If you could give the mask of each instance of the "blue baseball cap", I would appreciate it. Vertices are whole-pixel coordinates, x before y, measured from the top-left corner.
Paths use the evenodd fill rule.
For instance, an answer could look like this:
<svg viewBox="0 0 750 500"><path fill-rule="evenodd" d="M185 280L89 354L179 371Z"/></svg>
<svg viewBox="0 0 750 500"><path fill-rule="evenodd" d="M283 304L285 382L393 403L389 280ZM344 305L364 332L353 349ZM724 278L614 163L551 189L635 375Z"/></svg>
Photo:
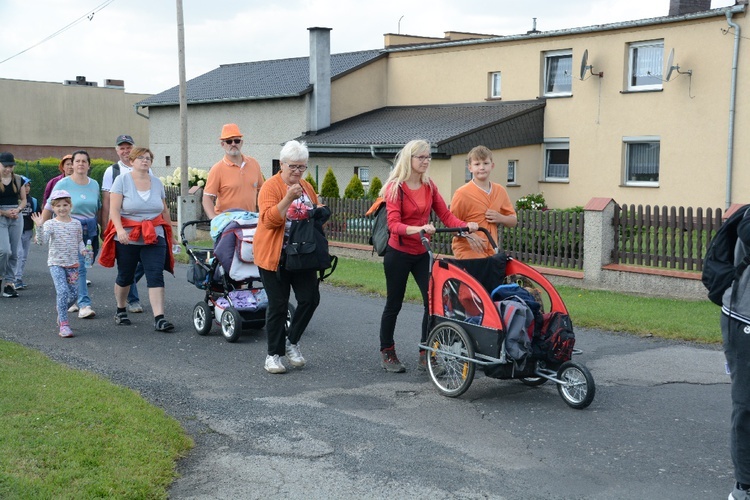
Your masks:
<svg viewBox="0 0 750 500"><path fill-rule="evenodd" d="M25 176L21 175L21 178L23 182L23 185L29 184L31 181L31 179Z"/></svg>

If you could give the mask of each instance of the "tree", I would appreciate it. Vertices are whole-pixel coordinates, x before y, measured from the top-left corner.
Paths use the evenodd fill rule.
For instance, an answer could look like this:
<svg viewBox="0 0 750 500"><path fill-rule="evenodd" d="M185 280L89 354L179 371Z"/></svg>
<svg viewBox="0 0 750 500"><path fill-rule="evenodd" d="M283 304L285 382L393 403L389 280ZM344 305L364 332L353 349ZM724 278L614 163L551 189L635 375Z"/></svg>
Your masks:
<svg viewBox="0 0 750 500"><path fill-rule="evenodd" d="M325 198L333 198L337 199L340 197L339 192L339 187L335 176L331 167L329 167L324 177L320 193L321 196Z"/></svg>
<svg viewBox="0 0 750 500"><path fill-rule="evenodd" d="M318 193L318 188L317 184L312 176L310 172L309 171L307 175L305 178L306 181L312 185L315 192Z"/></svg>
<svg viewBox="0 0 750 500"><path fill-rule="evenodd" d="M360 179L357 175L353 175L349 183L345 189L344 195L344 199L359 199L364 198L365 194L364 187Z"/></svg>
<svg viewBox="0 0 750 500"><path fill-rule="evenodd" d="M370 182L370 186L369 188L368 195L372 200L378 197L383 185L381 180L377 177L373 177L373 178Z"/></svg>

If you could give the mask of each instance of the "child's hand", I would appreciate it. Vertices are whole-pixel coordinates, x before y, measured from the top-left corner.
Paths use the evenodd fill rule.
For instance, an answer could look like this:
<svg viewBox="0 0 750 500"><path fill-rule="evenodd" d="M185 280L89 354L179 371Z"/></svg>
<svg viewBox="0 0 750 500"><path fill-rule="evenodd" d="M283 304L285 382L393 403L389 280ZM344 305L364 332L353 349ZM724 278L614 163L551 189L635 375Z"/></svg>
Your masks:
<svg viewBox="0 0 750 500"><path fill-rule="evenodd" d="M30 216L36 226L42 226L43 224L43 218L41 213L32 213Z"/></svg>
<svg viewBox="0 0 750 500"><path fill-rule="evenodd" d="M485 217L487 221L493 224L498 224L502 223L502 216L499 212L494 210L488 209L485 213Z"/></svg>

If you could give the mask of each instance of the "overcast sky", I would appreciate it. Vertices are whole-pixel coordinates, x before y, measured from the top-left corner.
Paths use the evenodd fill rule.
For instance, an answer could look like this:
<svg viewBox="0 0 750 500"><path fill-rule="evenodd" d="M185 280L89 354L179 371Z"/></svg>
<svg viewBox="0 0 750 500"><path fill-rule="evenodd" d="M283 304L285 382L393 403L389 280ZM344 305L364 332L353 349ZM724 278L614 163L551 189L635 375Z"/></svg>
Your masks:
<svg viewBox="0 0 750 500"><path fill-rule="evenodd" d="M183 0L186 46L186 70L188 80L213 69L222 64L308 56L308 26L331 27L331 48L333 53L382 48L384 33L399 33L441 38L446 30L502 35L522 34L532 28L533 18L537 18L537 29L546 31L665 16L669 9L669 0L383 0L377 2L354 0L237 0L230 2L203 0ZM124 80L126 93L157 93L178 84L176 0L0 0L0 18L3 22L0 61L0 78L60 82L82 76L101 85L105 79ZM712 9L732 5L735 0L712 0Z"/></svg>

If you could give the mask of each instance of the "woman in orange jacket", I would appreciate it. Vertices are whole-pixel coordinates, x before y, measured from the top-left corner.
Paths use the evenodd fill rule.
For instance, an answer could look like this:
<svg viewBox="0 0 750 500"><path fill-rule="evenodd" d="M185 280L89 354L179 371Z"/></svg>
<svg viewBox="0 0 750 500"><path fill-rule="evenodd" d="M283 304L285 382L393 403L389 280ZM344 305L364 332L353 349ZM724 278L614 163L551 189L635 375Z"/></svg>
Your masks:
<svg viewBox="0 0 750 500"><path fill-rule="evenodd" d="M301 367L305 365L298 343L320 301L317 270L290 272L285 269L282 256L292 221L307 218L318 204L318 198L312 186L302 178L307 166L309 155L306 144L289 140L280 151L280 171L264 183L259 192L259 221L254 238L254 258L266 291L269 303L266 315L266 326L268 345L265 368L270 373L285 373L286 368L281 359L284 355L292 366ZM297 307L287 333L285 326L287 316L287 306L292 288L297 301Z"/></svg>

